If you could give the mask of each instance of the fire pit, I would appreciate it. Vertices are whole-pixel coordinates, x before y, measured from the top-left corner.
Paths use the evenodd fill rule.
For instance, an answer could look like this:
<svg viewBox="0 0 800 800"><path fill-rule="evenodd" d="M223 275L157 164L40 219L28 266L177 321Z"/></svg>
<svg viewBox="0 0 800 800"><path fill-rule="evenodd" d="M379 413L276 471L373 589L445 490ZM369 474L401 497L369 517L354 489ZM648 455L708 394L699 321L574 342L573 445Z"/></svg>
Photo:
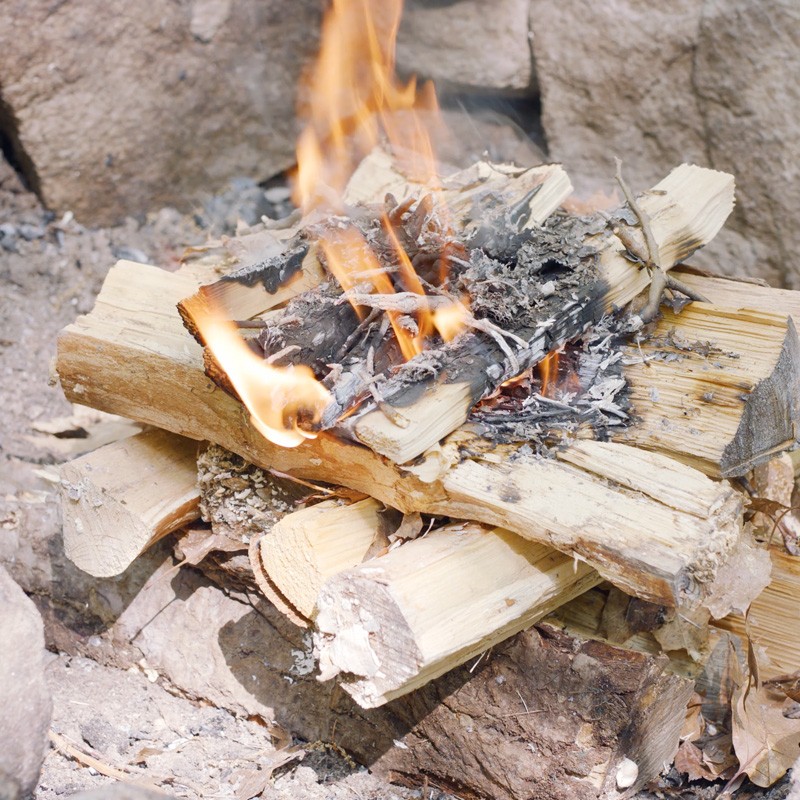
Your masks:
<svg viewBox="0 0 800 800"><path fill-rule="evenodd" d="M201 470L231 482L228 495L211 479L202 482L205 516L229 543L208 545L241 555L236 570L299 626L312 627L321 680L336 678L362 708L377 708L427 686L446 686L447 674L606 581L631 596L665 650L705 648L710 620L745 611L770 581L770 552L756 545L743 516L746 497L732 481L795 445L800 417L800 353L792 317L800 308L796 295L698 273L683 263L717 234L733 207L733 176L684 163L636 198L617 169L624 204L580 215L562 209L572 186L559 164L524 169L485 161L441 177L423 124L434 108L431 90L398 84L392 75L394 20L369 20L354 3L334 7L315 74L309 124L299 143L298 214L226 244L226 262L207 254L172 273L121 261L111 272L93 311L65 330L59 343L58 372L68 398L216 445L203 452ZM144 548L197 513L192 454L183 440L151 432L126 457L130 463L161 463L149 489L163 498L157 515L143 510L130 497L131 487L109 479L116 455L86 457L65 469L65 543L74 562L96 575L118 574ZM594 760L575 784L609 796L652 778L674 754L692 684L637 655L637 722L589 725L593 742L624 736L629 748L590 747ZM571 665L569 634L552 632L550 643L529 641L512 660ZM104 505L90 502L94 491L115 499L114 522L131 528L127 540L108 542ZM544 725L557 717L558 691L539 686ZM251 496L257 517L217 512ZM607 667L621 657L599 647L592 657ZM506 740L516 735L502 714L494 719ZM611 694L628 691L608 677ZM434 758L433 775L448 768Z"/></svg>

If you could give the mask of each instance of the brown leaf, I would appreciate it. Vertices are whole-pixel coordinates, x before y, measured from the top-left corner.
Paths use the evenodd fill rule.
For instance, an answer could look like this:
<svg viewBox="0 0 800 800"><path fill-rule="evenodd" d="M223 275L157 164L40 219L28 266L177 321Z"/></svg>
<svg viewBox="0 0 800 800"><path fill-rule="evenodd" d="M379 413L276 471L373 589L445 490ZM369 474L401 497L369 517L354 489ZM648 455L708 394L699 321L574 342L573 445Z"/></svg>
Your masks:
<svg viewBox="0 0 800 800"><path fill-rule="evenodd" d="M769 688L773 688L782 692L788 697L797 702L800 702L800 669L798 671L789 675L781 675L766 681L764 685Z"/></svg>
<svg viewBox="0 0 800 800"><path fill-rule="evenodd" d="M212 551L229 552L246 551L248 546L241 541L222 534L217 534L205 529L190 529L178 540L177 547L183 559L182 564L197 565Z"/></svg>
<svg viewBox="0 0 800 800"><path fill-rule="evenodd" d="M722 733L706 741L701 747L703 755L703 762L715 778L728 777L734 773L737 765L737 759L733 749L732 736L728 733Z"/></svg>
<svg viewBox="0 0 800 800"><path fill-rule="evenodd" d="M279 767L296 759L304 757L305 751L296 747L292 747L275 751L264 758L259 765L261 769L248 769L238 770L233 776L236 783L235 796L237 800L249 800L260 796L270 782L273 772Z"/></svg>
<svg viewBox="0 0 800 800"><path fill-rule="evenodd" d="M707 652L708 642L708 625L709 615L707 611L701 607L693 611L685 610L674 613L666 619L663 625L652 632L664 651L670 651L685 650L694 661L701 661L703 652Z"/></svg>
<svg viewBox="0 0 800 800"><path fill-rule="evenodd" d="M749 500L749 508L768 517L773 523L769 536L770 540L776 530L780 533L783 539L785 548L790 555L800 556L800 522L794 512L800 510L795 507L786 506L776 501L764 498L754 497Z"/></svg>
<svg viewBox="0 0 800 800"><path fill-rule="evenodd" d="M702 713L703 698L696 691L689 702L680 738L682 742L694 742L702 736L705 730L706 725Z"/></svg>
<svg viewBox="0 0 800 800"><path fill-rule="evenodd" d="M677 771L686 775L689 781L693 781L702 779L711 780L715 778L707 769L702 760L702 752L696 745L689 741L685 741L680 744L674 760L674 766Z"/></svg>
<svg viewBox="0 0 800 800"><path fill-rule="evenodd" d="M736 685L732 699L732 733L734 748L740 764L739 773L745 773L754 784L763 787L770 786L782 777L800 755L800 721L786 718L783 714L783 704L775 699L769 688L761 685L750 664L757 666L757 657L753 646L748 642L748 669L744 668L732 649L732 673Z"/></svg>

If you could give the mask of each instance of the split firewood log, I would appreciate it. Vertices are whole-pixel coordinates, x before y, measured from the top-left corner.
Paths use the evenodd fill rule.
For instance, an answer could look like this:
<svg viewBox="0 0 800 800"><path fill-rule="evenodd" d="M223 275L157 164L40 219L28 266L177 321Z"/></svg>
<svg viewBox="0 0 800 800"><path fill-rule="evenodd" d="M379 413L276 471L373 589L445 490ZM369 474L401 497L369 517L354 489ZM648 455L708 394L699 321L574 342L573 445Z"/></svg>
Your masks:
<svg viewBox="0 0 800 800"><path fill-rule="evenodd" d="M387 541L388 525L380 513L384 507L371 497L348 504L335 500L328 500L285 516L271 528L268 534L260 538L258 556L253 560L268 583L272 585L297 613L303 622L310 620L315 614L319 591L327 579L361 563L372 549Z"/></svg>
<svg viewBox="0 0 800 800"><path fill-rule="evenodd" d="M615 432L614 440L665 452L714 476L740 476L779 453L793 447L800 431L800 344L793 321L784 314L741 308L725 308L694 302L679 314L665 310L654 331L642 341L626 347L624 375L631 389L629 397L637 423Z"/></svg>
<svg viewBox="0 0 800 800"><path fill-rule="evenodd" d="M315 640L320 660L320 680L341 676L341 685L365 708L377 706L421 686L530 625L555 608L601 581L593 569L549 548L500 529L492 530L473 523L454 523L401 546L392 552L331 577L323 586L317 601Z"/></svg>
<svg viewBox="0 0 800 800"><path fill-rule="evenodd" d="M402 427L379 409L368 409L349 417L341 424L358 440L401 465L418 456L462 424L477 401L496 386L542 358L553 348L577 335L614 308L621 308L638 295L650 283L647 271L633 266L624 254L636 241L642 247L638 229L626 229L626 248L611 229L586 241L598 251L597 265L586 269L578 287L563 293L557 291L536 324L508 330L516 338L510 344L473 336L460 337L447 350L447 363L436 371L436 376L421 382L405 380L403 370L380 387L383 401L399 411L404 421ZM649 229L659 253L653 255L666 271L714 238L733 208L733 176L683 164L638 200L649 219ZM517 347L512 360L508 351ZM523 350L513 343L525 342Z"/></svg>
<svg viewBox="0 0 800 800"><path fill-rule="evenodd" d="M718 484L719 502L709 503L700 515L673 512L667 490L657 489L653 498L642 483L641 470L661 470L667 476L676 471L697 485L697 496L704 496L705 476L656 454L646 458L640 451L618 445L612 460L621 466L610 478L562 463L521 456L516 463L493 463L490 456L444 468L439 464L423 478L401 469L367 449L326 435L295 448L280 448L268 442L249 424L243 406L213 385L202 372L201 351L184 330L173 304L187 295L191 277L123 263L111 271L94 311L66 329L60 340L58 370L69 398L190 436L214 441L256 463L306 478L350 486L404 512L424 511L473 519L504 527L527 537L537 537L568 552L575 552L622 588L642 597L671 604L715 594L715 570L733 557L738 539L736 500L724 484ZM460 458L457 442L443 464ZM608 513L607 520L592 510L596 502ZM636 488L635 500L625 482L630 480Z"/></svg>
<svg viewBox="0 0 800 800"><path fill-rule="evenodd" d="M65 554L76 566L96 577L109 577L122 573L142 551L163 537L199 517L199 491L197 485L197 443L163 430L151 430L105 446L63 465L60 469Z"/></svg>

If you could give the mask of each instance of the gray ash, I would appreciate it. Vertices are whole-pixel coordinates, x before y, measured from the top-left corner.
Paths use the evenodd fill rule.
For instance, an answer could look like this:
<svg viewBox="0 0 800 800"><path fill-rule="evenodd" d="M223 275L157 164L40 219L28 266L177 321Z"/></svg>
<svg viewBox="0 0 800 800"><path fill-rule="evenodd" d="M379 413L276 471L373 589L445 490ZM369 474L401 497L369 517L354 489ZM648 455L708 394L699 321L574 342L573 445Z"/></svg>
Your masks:
<svg viewBox="0 0 800 800"><path fill-rule="evenodd" d="M515 380L509 382L476 406L468 419L484 437L501 443L527 442L539 453L546 454L554 444L580 434L589 434L602 440L630 422L631 410L627 385L623 372L623 346L625 338L615 317L607 316L579 341L569 343L559 352L556 368L553 355L545 368L540 365L531 369Z"/></svg>
<svg viewBox="0 0 800 800"><path fill-rule="evenodd" d="M399 202L389 195L381 208L362 207L353 219L333 217L305 229L303 240L295 244L295 260L314 239L329 240L348 227L356 229L376 258L376 266L354 273L350 300L362 304L353 310L334 281L306 292L288 303L282 316L272 317L258 341L265 355L280 365L306 363L330 391L333 399L315 428L334 428L342 418L376 406L401 412L434 383L467 382L476 407L470 418L490 439L546 443L560 432L574 433L587 428L600 437L629 420L618 348L622 334L617 320L603 317L608 289L599 273L593 238L607 228L602 216L579 217L558 210L541 225L524 230L512 207L484 217L489 222L469 225L460 242L430 195ZM412 333L423 330L428 322L414 297L424 290L431 310L461 304L467 328L453 341L445 344L434 330L427 329L423 352L404 363L396 335L383 308L394 310L393 324ZM563 369L569 364L576 378L544 394L534 365L547 352L566 344ZM402 264L397 251L398 242L410 261L419 281ZM370 305L373 275L382 275L374 306ZM524 377L513 386L496 387L520 372ZM318 255L324 266L327 258L324 246Z"/></svg>
<svg viewBox="0 0 800 800"><path fill-rule="evenodd" d="M588 237L601 231L606 223L601 217L577 217L558 211L536 230L515 234L499 249L495 237L487 247L476 247L471 250L468 265L457 263L453 282L458 290L470 296L471 308L476 317L484 317L501 326L534 328L542 319L555 314L567 302L596 283L595 249L585 243ZM480 244L483 237L477 234L471 242Z"/></svg>

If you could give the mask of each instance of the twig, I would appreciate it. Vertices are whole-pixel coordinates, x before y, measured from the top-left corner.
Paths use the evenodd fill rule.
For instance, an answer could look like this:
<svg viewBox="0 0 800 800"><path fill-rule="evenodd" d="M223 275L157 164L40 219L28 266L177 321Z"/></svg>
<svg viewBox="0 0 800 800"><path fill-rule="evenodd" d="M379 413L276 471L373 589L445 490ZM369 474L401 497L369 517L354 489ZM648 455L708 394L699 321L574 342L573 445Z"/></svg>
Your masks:
<svg viewBox="0 0 800 800"><path fill-rule="evenodd" d="M336 356L336 361L342 361L356 341L362 334L366 334L368 329L380 313L380 309L372 308L367 316L361 320L356 328L348 337L340 349Z"/></svg>
<svg viewBox="0 0 800 800"><path fill-rule="evenodd" d="M269 326L268 325L267 321L260 319L255 319L251 320L234 320L233 323L238 329L263 329Z"/></svg>
<svg viewBox="0 0 800 800"><path fill-rule="evenodd" d="M648 254L647 260L657 268L662 269L660 261L659 250L650 226L650 219L646 212L640 207L631 190L623 178L621 170L622 166L622 162L619 158L615 158L616 170L616 179L622 191L628 205L639 221L644 236Z"/></svg>
<svg viewBox="0 0 800 800"><path fill-rule="evenodd" d="M287 346L276 352L272 354L265 359L265 363L269 364L273 363L279 359L293 352L301 349L300 345L296 345Z"/></svg>
<svg viewBox="0 0 800 800"><path fill-rule="evenodd" d="M679 292L691 300L700 302L711 303L710 300L699 292L693 289L670 274L667 274L667 288Z"/></svg>
<svg viewBox="0 0 800 800"><path fill-rule="evenodd" d="M99 773L118 780L128 780L131 776L131 772L118 769L95 758L83 752L69 742L61 735L51 730L49 733L50 740L56 749L66 756L84 765L93 769ZM148 785L155 786L148 781Z"/></svg>
<svg viewBox="0 0 800 800"><path fill-rule="evenodd" d="M273 476L282 479L288 480L315 490L324 494L332 495L336 493L336 491L305 480L293 475L270 468L267 471Z"/></svg>
<svg viewBox="0 0 800 800"><path fill-rule="evenodd" d="M158 784L164 783L177 784L185 786L199 796L203 796L205 790L193 782L182 778L152 775L146 770L130 765L126 765L121 768L114 767L98 758L84 752L61 735L51 730L48 735L51 742L56 749L66 756L108 777L146 787L159 792L161 791Z"/></svg>
<svg viewBox="0 0 800 800"><path fill-rule="evenodd" d="M647 252L644 254L628 233L618 227L614 231L627 250L636 258L643 262L651 277L647 303L639 315L645 324L650 322L657 316L665 290L669 289L680 293L691 299L709 303L707 299L667 273L661 263L659 249L653 233L649 216L639 205L622 175L622 161L615 157L616 169L616 180L629 207L638 220L644 237Z"/></svg>

